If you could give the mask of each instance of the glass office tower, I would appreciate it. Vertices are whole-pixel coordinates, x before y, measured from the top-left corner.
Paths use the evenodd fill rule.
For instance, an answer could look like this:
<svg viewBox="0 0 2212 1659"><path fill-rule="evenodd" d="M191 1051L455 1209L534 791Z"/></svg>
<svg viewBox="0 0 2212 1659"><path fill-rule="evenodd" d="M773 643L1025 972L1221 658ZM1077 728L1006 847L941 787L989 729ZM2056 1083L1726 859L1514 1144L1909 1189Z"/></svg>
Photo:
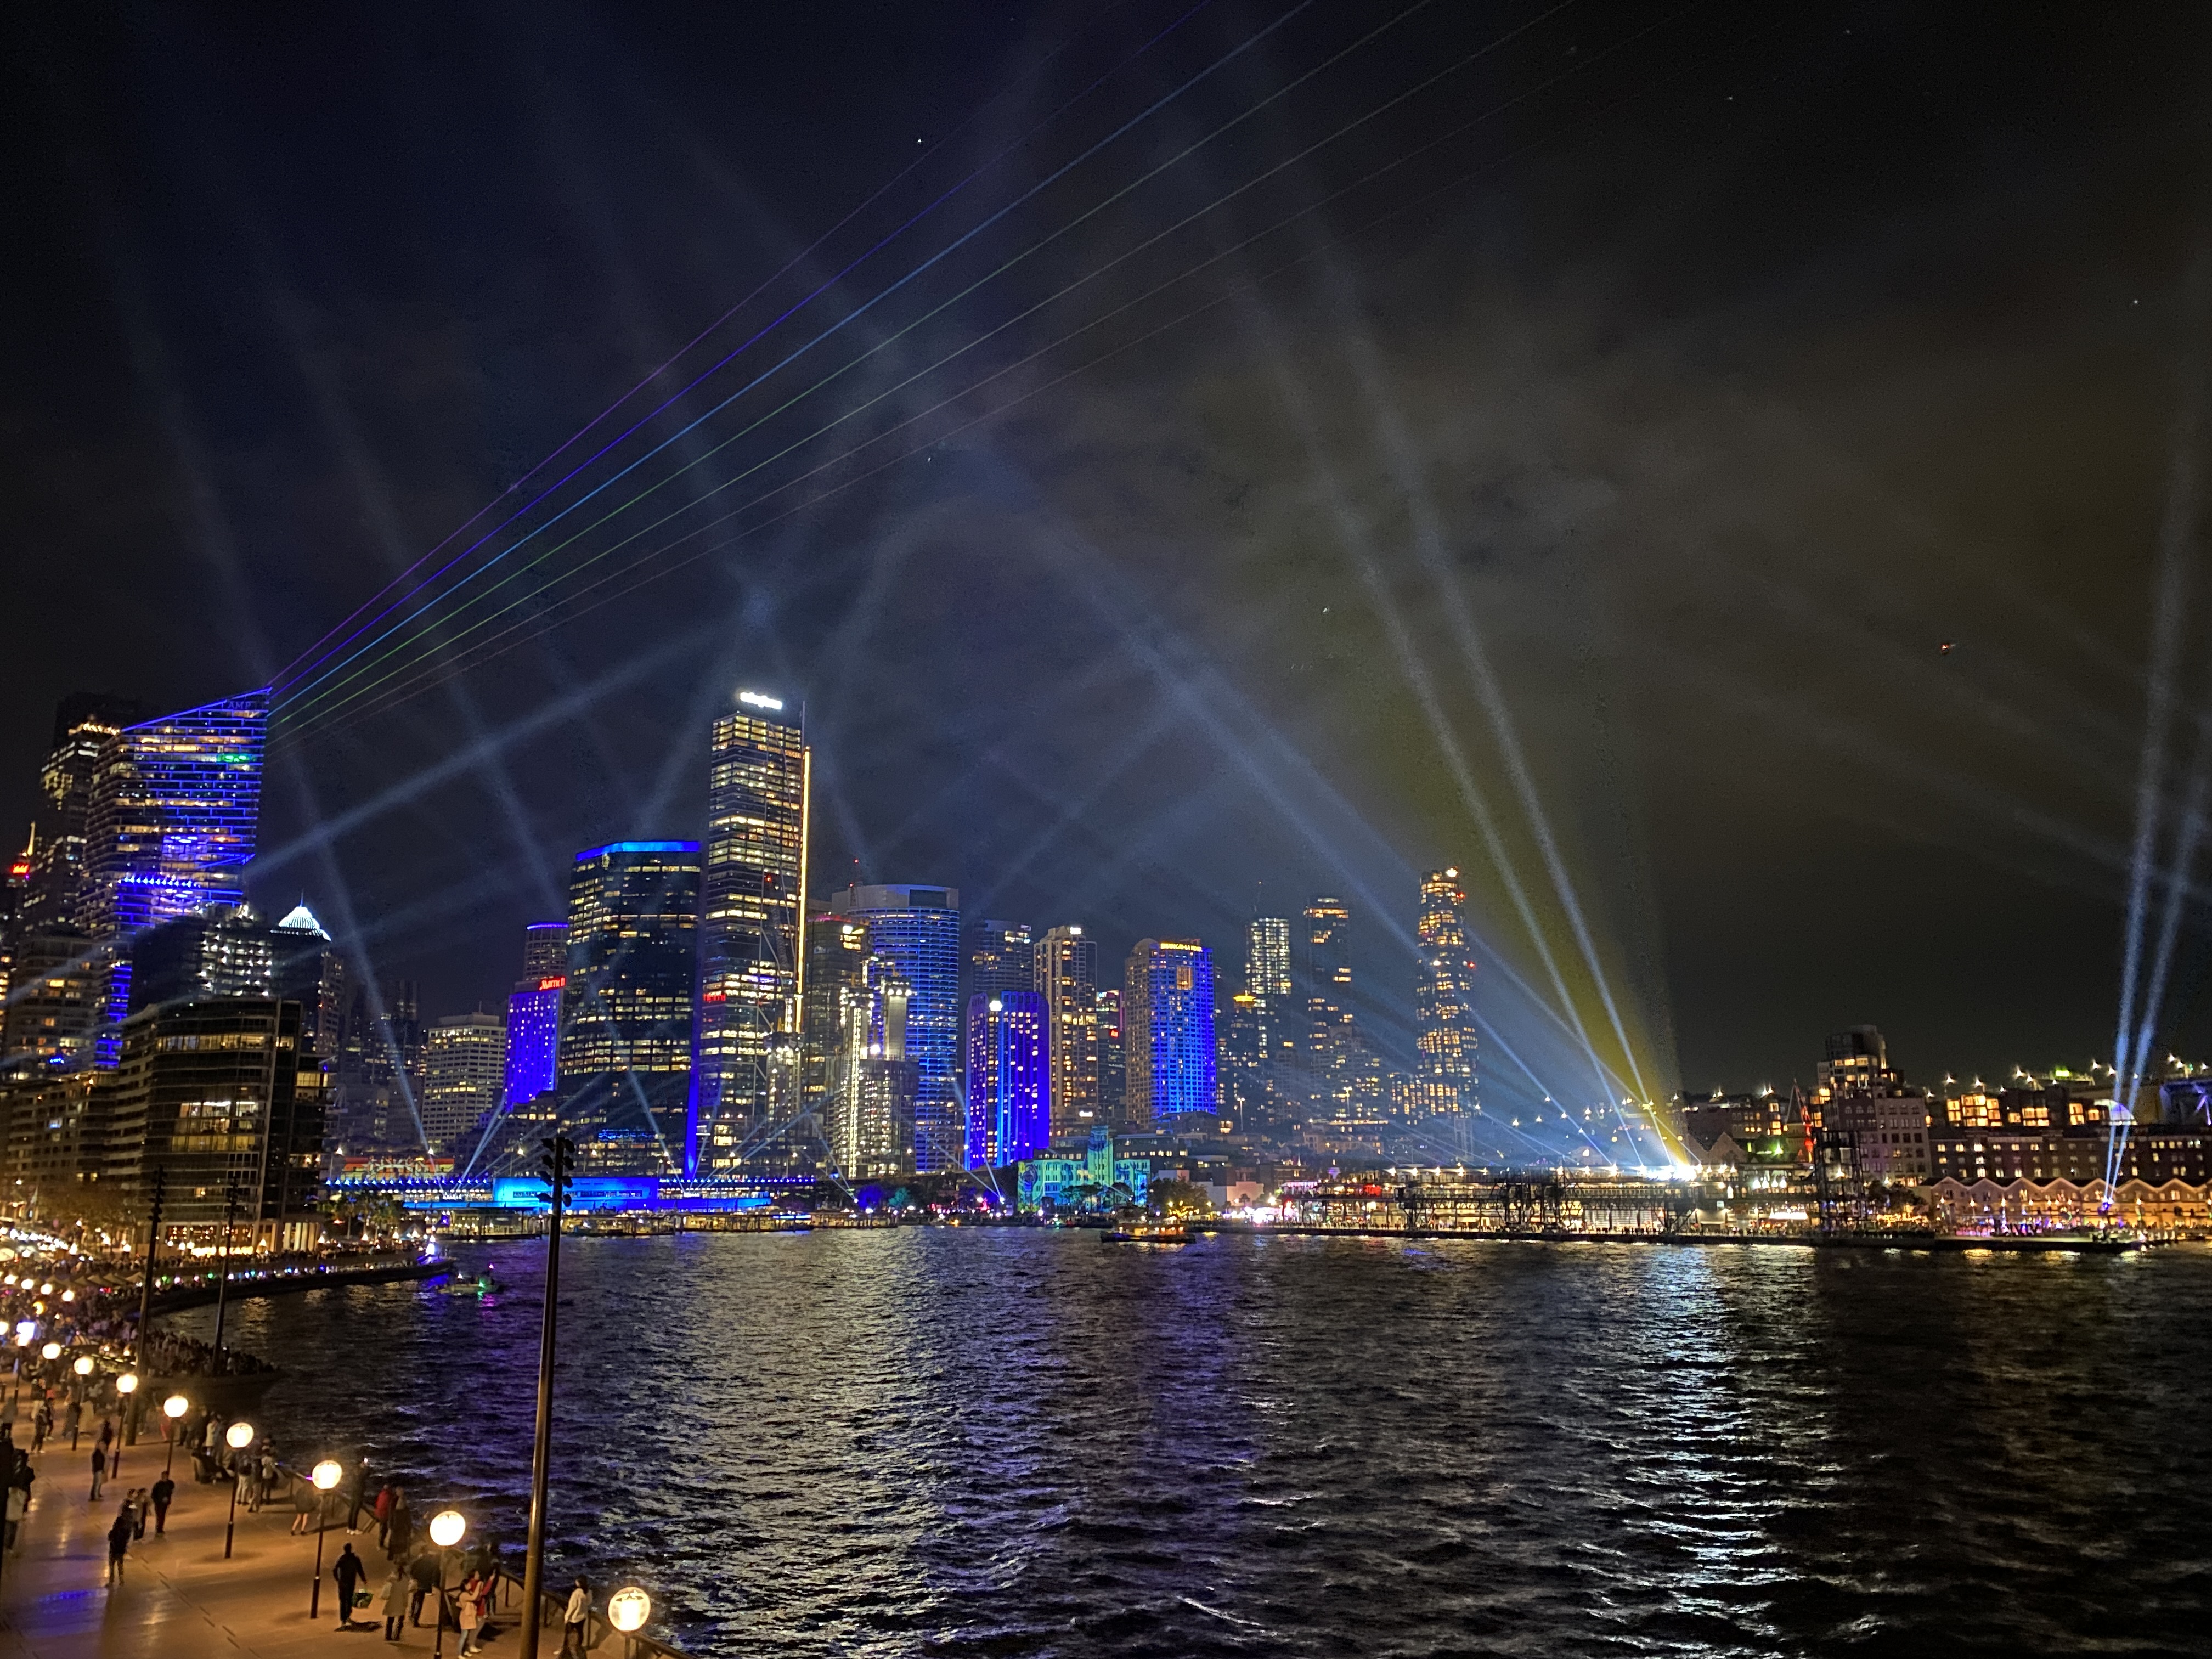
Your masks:
<svg viewBox="0 0 2212 1659"><path fill-rule="evenodd" d="M1123 1009L1126 1049L1126 1121L1140 1129L1170 1121L1183 1112L1215 1112L1217 1046L1213 974L1210 954L1198 940L1143 940L1137 945L1126 963Z"/></svg>
<svg viewBox="0 0 2212 1659"><path fill-rule="evenodd" d="M709 824L704 854L696 1128L686 1158L687 1173L734 1175L744 1161L783 1169L802 1149L793 1137L766 1133L774 1118L797 1111L805 968L802 927L808 853L811 754L804 737L803 712L787 712L784 700L748 690L737 694L738 711L714 721L709 777Z"/></svg>
<svg viewBox="0 0 2212 1659"><path fill-rule="evenodd" d="M1103 1121L1100 1116L1097 946L1079 925L1055 927L1046 933L1036 951L1036 988L1044 1000L1050 1052L1050 1125L1053 1136L1095 1127Z"/></svg>
<svg viewBox="0 0 2212 1659"><path fill-rule="evenodd" d="M128 939L159 923L187 915L210 903L242 905L244 871L254 853L270 696L264 689L117 730L104 740L91 781L86 814L86 878L81 925L95 938L126 947ZM101 1030L95 1046L98 1064L112 1066L119 1054L119 1025L130 1006L131 963L120 949L107 966Z"/></svg>
<svg viewBox="0 0 2212 1659"><path fill-rule="evenodd" d="M1473 1016L1476 965L1468 946L1463 917L1465 895L1455 867L1426 872L1422 881L1417 935L1421 957L1416 989L1418 1066L1411 1086L1411 1115L1420 1118L1451 1115L1474 1109L1478 1036Z"/></svg>
<svg viewBox="0 0 2212 1659"><path fill-rule="evenodd" d="M1049 1096L1051 1073L1044 998L1032 990L1008 990L973 995L968 1003L965 1167L975 1170L1000 1168L1041 1155L1050 1141Z"/></svg>
<svg viewBox="0 0 2212 1659"><path fill-rule="evenodd" d="M556 1083L560 1123L578 1142L581 1167L586 1173L668 1175L684 1171L692 1121L692 1065L701 874L699 842L640 841L613 843L577 854L572 875L568 963L561 1012Z"/></svg>
<svg viewBox="0 0 2212 1659"><path fill-rule="evenodd" d="M909 988L904 1053L916 1066L914 1168L923 1174L961 1168L965 1153L965 1125L958 1103L960 927L957 890L941 887L856 884L832 896L829 909L838 917L866 923L868 952L890 960Z"/></svg>

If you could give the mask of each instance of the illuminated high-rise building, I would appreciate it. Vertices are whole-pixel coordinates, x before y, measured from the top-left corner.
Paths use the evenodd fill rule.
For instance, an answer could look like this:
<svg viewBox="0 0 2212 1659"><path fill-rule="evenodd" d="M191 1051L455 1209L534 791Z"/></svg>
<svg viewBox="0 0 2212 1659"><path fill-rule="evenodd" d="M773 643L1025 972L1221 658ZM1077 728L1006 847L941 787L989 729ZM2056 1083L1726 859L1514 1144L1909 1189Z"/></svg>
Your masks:
<svg viewBox="0 0 2212 1659"><path fill-rule="evenodd" d="M501 1102L507 1058L507 1029L496 1016L478 1012L447 1018L430 1024L426 1033L422 1088L420 1106L425 1138L433 1152L465 1159L481 1124L497 1112Z"/></svg>
<svg viewBox="0 0 2212 1659"><path fill-rule="evenodd" d="M1124 1120L1131 1127L1146 1128L1185 1113L1217 1111L1217 1041L1213 970L1210 954L1199 940L1144 939L1138 943L1126 963L1123 1005L1127 1073Z"/></svg>
<svg viewBox="0 0 2212 1659"><path fill-rule="evenodd" d="M908 988L904 1049L916 1070L914 1116L914 1168L923 1174L961 1168L965 1152L965 1124L958 1103L960 932L958 890L902 884L854 885L831 896L829 910L842 920L865 922L870 954L892 962Z"/></svg>
<svg viewBox="0 0 2212 1659"><path fill-rule="evenodd" d="M1243 1121L1277 1130L1286 1127L1296 1113L1297 1012L1293 988L1291 921L1282 917L1255 917L1247 925L1245 990L1232 1001L1225 1045L1234 1060L1226 1084L1227 1103Z"/></svg>
<svg viewBox="0 0 2212 1659"><path fill-rule="evenodd" d="M1247 926L1247 991L1274 1006L1286 1006L1292 994L1291 927L1287 917L1255 917Z"/></svg>
<svg viewBox="0 0 2212 1659"><path fill-rule="evenodd" d="M1102 988L1096 997L1098 1091L1098 1109L1103 1123L1118 1127L1126 1124L1127 1055L1122 989L1116 987Z"/></svg>
<svg viewBox="0 0 2212 1659"><path fill-rule="evenodd" d="M1103 1123L1100 1106L1096 942L1077 924L1050 928L1039 944L1036 959L1035 988L1044 1001L1051 1066L1050 1109L1051 1133L1054 1137Z"/></svg>
<svg viewBox="0 0 2212 1659"><path fill-rule="evenodd" d="M103 1027L94 1050L100 1064L112 1065L119 1050L119 1024L131 1005L128 941L149 927L214 904L242 905L244 871L255 849L270 696L265 689L115 730L103 739L86 801L85 872L79 921L95 939L115 942L103 1002Z"/></svg>
<svg viewBox="0 0 2212 1659"><path fill-rule="evenodd" d="M1352 1119L1358 1115L1354 1101L1357 1043L1350 1004L1352 978L1349 951L1349 914L1343 900L1332 896L1316 897L1303 912L1300 937L1300 987L1304 1005L1299 1038L1302 1104L1314 1115L1326 1119Z"/></svg>
<svg viewBox="0 0 2212 1659"><path fill-rule="evenodd" d="M751 690L737 693L737 709L714 721L703 866L696 1133L685 1156L688 1173L732 1176L746 1160L784 1168L800 1146L794 1137L768 1133L771 1121L798 1109L805 962L802 937L810 830L811 753L804 735L803 711L787 709L785 700Z"/></svg>
<svg viewBox="0 0 2212 1659"><path fill-rule="evenodd" d="M1448 1116L1475 1109L1478 1040L1474 1006L1476 965L1468 942L1463 915L1466 896L1455 867L1428 872L1422 878L1417 932L1419 962L1415 1011L1419 1061L1408 1090L1411 1115L1418 1118Z"/></svg>
<svg viewBox="0 0 2212 1659"><path fill-rule="evenodd" d="M271 945L271 994L301 1006L300 1039L304 1054L311 1055L326 1076L333 1073L339 1056L349 992L344 958L334 947L331 936L303 901L285 915L268 933Z"/></svg>
<svg viewBox="0 0 2212 1659"><path fill-rule="evenodd" d="M965 1167L979 1170L1002 1167L1042 1154L1050 1139L1049 1106L1050 1063L1044 998L1033 990L1007 990L973 994L968 1002Z"/></svg>
<svg viewBox="0 0 2212 1659"><path fill-rule="evenodd" d="M848 1180L910 1175L915 1172L915 1110L919 1069L906 1048L912 989L892 959L869 954L852 974L842 973L825 988L810 992L809 1008L835 1007L838 1034L826 1057L819 1114L830 1168ZM839 921L836 927L854 929L865 937L865 925Z"/></svg>
<svg viewBox="0 0 2212 1659"><path fill-rule="evenodd" d="M987 919L979 923L969 949L967 988L969 994L987 995L1006 991L1035 990L1036 946L1030 924Z"/></svg>
<svg viewBox="0 0 2212 1659"><path fill-rule="evenodd" d="M88 915L88 824L94 782L100 757L112 738L143 718L143 708L137 702L100 694L76 694L64 700L57 711L52 750L40 769L40 801L25 861L28 863L21 908L21 923L27 930L58 925L84 926Z"/></svg>
<svg viewBox="0 0 2212 1659"><path fill-rule="evenodd" d="M529 923L526 929L521 975L508 998L505 1067L501 1090L502 1104L510 1109L527 1104L556 1087L561 1009L568 968L568 930L567 922Z"/></svg>
<svg viewBox="0 0 2212 1659"><path fill-rule="evenodd" d="M692 1097L693 1020L697 972L701 858L697 842L616 842L577 854L571 880L568 967L562 994L557 1065L558 1112L562 1129L577 1139L585 1170L609 1174L678 1174L684 1171Z"/></svg>

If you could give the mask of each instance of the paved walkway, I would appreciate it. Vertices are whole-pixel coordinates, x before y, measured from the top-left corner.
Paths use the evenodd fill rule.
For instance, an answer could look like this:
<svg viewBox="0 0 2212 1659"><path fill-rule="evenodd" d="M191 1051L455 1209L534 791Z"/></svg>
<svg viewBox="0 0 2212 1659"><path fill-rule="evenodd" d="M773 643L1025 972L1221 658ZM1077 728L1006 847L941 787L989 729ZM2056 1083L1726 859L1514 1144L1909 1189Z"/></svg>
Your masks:
<svg viewBox="0 0 2212 1659"><path fill-rule="evenodd" d="M128 1488L151 1485L162 1468L161 1443L143 1442L125 1453L121 1485L111 1482L97 1505L89 1501L89 1451L71 1455L65 1437L34 1460L40 1478L19 1544L0 1571L0 1659L289 1659L339 1650L363 1659L433 1650L434 1628L409 1626L398 1644L383 1642L381 1613L374 1605L357 1615L376 1622L341 1632L329 1565L349 1541L373 1568L368 1588L380 1592L388 1572L373 1528L350 1539L342 1526L325 1532L320 1620L307 1618L317 1540L290 1535L291 1506L273 1504L257 1515L240 1510L232 1559L222 1559L228 1489L195 1484L184 1459L165 1537L149 1532L129 1553L120 1588L106 1589L106 1533ZM498 1620L484 1650L496 1659L518 1659L516 1615L511 1608ZM558 1653L558 1626L540 1645L545 1659ZM447 1656L458 1649L458 1632L448 1626L442 1638ZM619 1639L600 1649L603 1656L620 1651Z"/></svg>

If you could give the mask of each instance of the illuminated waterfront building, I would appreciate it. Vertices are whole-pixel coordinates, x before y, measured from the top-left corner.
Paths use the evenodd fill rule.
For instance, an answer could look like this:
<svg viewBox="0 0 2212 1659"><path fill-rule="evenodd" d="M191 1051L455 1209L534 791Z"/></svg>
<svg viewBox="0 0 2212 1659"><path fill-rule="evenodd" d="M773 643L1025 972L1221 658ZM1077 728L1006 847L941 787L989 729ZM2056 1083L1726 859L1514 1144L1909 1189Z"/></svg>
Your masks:
<svg viewBox="0 0 2212 1659"><path fill-rule="evenodd" d="M501 1103L510 1109L532 1102L556 1087L561 1008L566 982L568 931L567 923L531 923L526 929L522 974L508 999L505 1064L501 1091Z"/></svg>
<svg viewBox="0 0 2212 1659"><path fill-rule="evenodd" d="M97 1063L114 1064L119 1036L112 1030L130 1007L130 963L122 948L143 930L214 904L243 904L243 872L255 849L269 698L265 689L115 730L103 740L86 805L86 874L80 923L96 939L117 942L104 994L103 1030L94 1048Z"/></svg>
<svg viewBox="0 0 2212 1659"><path fill-rule="evenodd" d="M1186 1113L1210 1113L1217 1109L1216 1073L1217 1054L1213 972L1210 954L1198 940L1140 940L1126 963L1123 1005L1126 1054L1125 1121L1132 1127L1145 1128Z"/></svg>
<svg viewBox="0 0 2212 1659"><path fill-rule="evenodd" d="M965 1149L964 1120L957 1103L957 1073L960 1033L960 927L957 890L905 884L854 884L831 896L829 910L842 919L866 923L870 954L890 959L909 988L904 1050L916 1067L914 1140L915 1168L922 1174L961 1168Z"/></svg>
<svg viewBox="0 0 2212 1659"><path fill-rule="evenodd" d="M1051 1075L1045 1001L1035 990L1010 990L972 995L968 1003L965 1164L969 1169L993 1169L1041 1154L1050 1139L1049 1090Z"/></svg>
<svg viewBox="0 0 2212 1659"><path fill-rule="evenodd" d="M1126 1123L1127 1084L1127 1055L1123 1008L1123 993L1120 988L1102 988L1096 997L1098 1068L1098 1109L1102 1121L1111 1127Z"/></svg>
<svg viewBox="0 0 2212 1659"><path fill-rule="evenodd" d="M507 1041L505 1024L494 1015L477 1012L446 1018L430 1024L426 1034L423 1079L420 1107L425 1139L433 1152L465 1157L478 1128L501 1108L505 1079Z"/></svg>
<svg viewBox="0 0 2212 1659"><path fill-rule="evenodd" d="M811 752L805 738L803 714L765 692L738 691L736 709L714 721L702 881L697 1089L693 1138L684 1153L686 1174L734 1176L743 1164L784 1168L799 1144L795 1137L768 1134L770 1123L796 1108L805 969L802 935L810 828Z"/></svg>
<svg viewBox="0 0 2212 1659"><path fill-rule="evenodd" d="M864 919L842 917L818 907L810 915L805 933L807 996L802 1009L801 1109L816 1114L827 1137L826 1118L821 1118L831 1094L833 1071L849 1039L848 999L861 990L869 955L867 927Z"/></svg>
<svg viewBox="0 0 2212 1659"><path fill-rule="evenodd" d="M1465 894L1455 867L1426 872L1422 880L1417 933L1419 963L1415 999L1417 1066L1408 1091L1410 1115L1419 1119L1452 1115L1475 1109L1478 1036L1474 1018L1475 962L1468 944L1464 920Z"/></svg>
<svg viewBox="0 0 2212 1659"><path fill-rule="evenodd" d="M58 925L19 935L14 943L12 977L0 1038L9 1073L67 1072L92 1065L106 979L101 947L82 929Z"/></svg>
<svg viewBox="0 0 2212 1659"><path fill-rule="evenodd" d="M810 1007L817 999L836 1012L837 1036L826 1057L820 1115L832 1170L848 1179L891 1177L915 1173L915 1114L919 1068L906 1049L912 989L896 965L888 956L866 956L853 972L841 975L824 990L810 993ZM866 934L865 926L839 920L836 926Z"/></svg>
<svg viewBox="0 0 2212 1659"><path fill-rule="evenodd" d="M1049 929L1037 946L1034 988L1043 998L1050 1055L1050 1133L1055 1137L1103 1123L1100 1098L1096 942L1073 923Z"/></svg>
<svg viewBox="0 0 2212 1659"><path fill-rule="evenodd" d="M1085 1213L1110 1212L1123 1206L1146 1201L1151 1164L1147 1158L1118 1158L1112 1132L1103 1127L1091 1129L1079 1151L1071 1155L1042 1156L1022 1161L1017 1173L1017 1204L1023 1212L1055 1212Z"/></svg>
<svg viewBox="0 0 2212 1659"><path fill-rule="evenodd" d="M106 1149L101 1176L128 1201L145 1203L156 1170L165 1176L163 1214L169 1224L206 1226L223 1219L227 1193L236 1188L240 1224L250 1227L258 1249L309 1249L319 1235L322 1220L316 1207L324 1124L323 1073L301 1046L299 1005L265 997L232 997L143 1010L122 1026L119 1065L103 1085Z"/></svg>
<svg viewBox="0 0 2212 1659"><path fill-rule="evenodd" d="M1350 1002L1352 978L1349 951L1349 914L1343 901L1331 896L1315 898L1303 913L1300 937L1304 1009L1300 1040L1303 1103L1310 1114L1325 1119L1353 1120L1361 1115L1355 1098L1354 1062L1356 1046Z"/></svg>
<svg viewBox="0 0 2212 1659"><path fill-rule="evenodd" d="M556 1074L559 1118L564 1130L578 1140L582 1164L592 1174L683 1174L691 1108L693 1018L696 983L701 865L698 842L638 841L613 843L577 854L571 881L568 968L562 994Z"/></svg>

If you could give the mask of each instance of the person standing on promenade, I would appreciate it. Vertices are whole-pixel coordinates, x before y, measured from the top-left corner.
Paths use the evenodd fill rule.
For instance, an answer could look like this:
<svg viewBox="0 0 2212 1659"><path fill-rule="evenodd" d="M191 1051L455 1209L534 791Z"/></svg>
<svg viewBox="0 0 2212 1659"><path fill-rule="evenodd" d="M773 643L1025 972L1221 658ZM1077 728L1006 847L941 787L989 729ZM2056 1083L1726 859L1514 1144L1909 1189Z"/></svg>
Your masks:
<svg viewBox="0 0 2212 1659"><path fill-rule="evenodd" d="M389 1528L397 1491L387 1480L380 1486L374 1501L373 1512L377 1526L379 1547L386 1550L388 1556Z"/></svg>
<svg viewBox="0 0 2212 1659"><path fill-rule="evenodd" d="M349 1497L347 1530L349 1535L357 1534L361 1529L368 1473L368 1460L365 1456L357 1463Z"/></svg>
<svg viewBox="0 0 2212 1659"><path fill-rule="evenodd" d="M34 1454L42 1450L45 1441L52 1428L53 1415L50 1401L41 1393L33 1416L33 1437L30 1449Z"/></svg>
<svg viewBox="0 0 2212 1659"><path fill-rule="evenodd" d="M386 1547L390 1559L404 1564L410 1556L413 1525L412 1512L405 1500L404 1490L394 1487L392 1504L387 1524Z"/></svg>
<svg viewBox="0 0 2212 1659"><path fill-rule="evenodd" d="M174 1482L166 1473L150 1487L149 1495L155 1519L155 1529L157 1536L165 1535L167 1514L174 1494Z"/></svg>
<svg viewBox="0 0 2212 1659"><path fill-rule="evenodd" d="M405 1621L408 1577L398 1566L394 1565L380 1595L380 1609L384 1618L385 1640L394 1643L400 1641Z"/></svg>
<svg viewBox="0 0 2212 1659"><path fill-rule="evenodd" d="M314 1523L318 1518L322 1494L307 1480L295 1480L294 1497L295 1513L290 1531L295 1535L303 1534L314 1530Z"/></svg>
<svg viewBox="0 0 2212 1659"><path fill-rule="evenodd" d="M133 1541L143 1540L145 1534L147 1518L150 1505L146 1488L132 1488L125 1501L133 1515Z"/></svg>
<svg viewBox="0 0 2212 1659"><path fill-rule="evenodd" d="M131 1522L128 1505L119 1510L107 1534L107 1588L119 1587L124 1583L124 1562L131 1538Z"/></svg>
<svg viewBox="0 0 2212 1659"><path fill-rule="evenodd" d="M91 1499L95 1502L100 1498L103 1481L106 1472L106 1454L104 1447L96 1445L91 1453Z"/></svg>
<svg viewBox="0 0 2212 1659"><path fill-rule="evenodd" d="M368 1571L365 1563L355 1553L351 1543L343 1546L332 1568L332 1577L338 1591L340 1614L338 1628L343 1630L354 1628L355 1598Z"/></svg>
<svg viewBox="0 0 2212 1659"><path fill-rule="evenodd" d="M483 1620L483 1584L473 1571L463 1583L459 1593L456 1611L456 1625L461 1633L458 1653L465 1656L478 1651L478 1638Z"/></svg>
<svg viewBox="0 0 2212 1659"><path fill-rule="evenodd" d="M410 1618L414 1626L420 1627L423 1601L435 1590L442 1598L442 1590L438 1588L441 1564L435 1551L425 1549L410 1561L408 1571L410 1581Z"/></svg>
<svg viewBox="0 0 2212 1659"><path fill-rule="evenodd" d="M563 1659L573 1652L577 1659L585 1659L587 1652L586 1638L590 1609L590 1597L586 1580L580 1575L574 1581L564 1610L562 1654Z"/></svg>

